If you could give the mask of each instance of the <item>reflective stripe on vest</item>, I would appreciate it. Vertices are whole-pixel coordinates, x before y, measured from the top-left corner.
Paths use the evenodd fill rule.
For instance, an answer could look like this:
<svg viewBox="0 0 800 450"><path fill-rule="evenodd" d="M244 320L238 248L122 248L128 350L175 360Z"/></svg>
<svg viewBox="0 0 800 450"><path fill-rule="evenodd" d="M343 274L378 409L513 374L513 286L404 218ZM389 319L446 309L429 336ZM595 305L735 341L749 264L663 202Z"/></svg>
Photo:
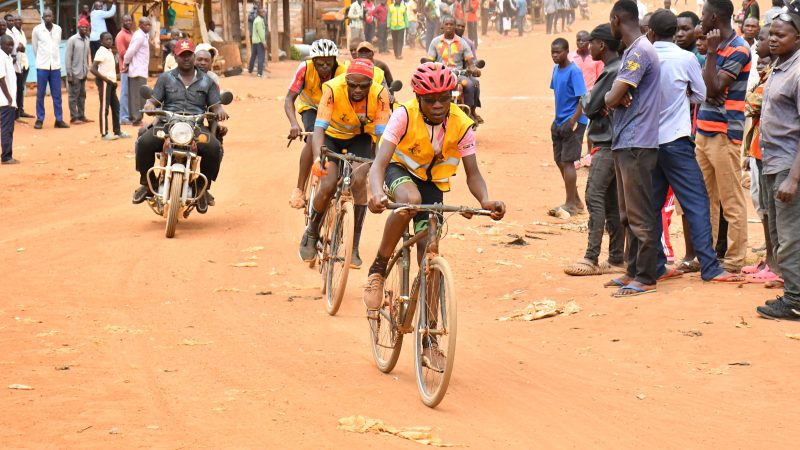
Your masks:
<svg viewBox="0 0 800 450"><path fill-rule="evenodd" d="M322 84L321 79L312 60L307 60L303 88L297 98L298 102L297 112L301 113L307 110L317 110L322 94L321 88ZM334 76L338 76L346 71L346 65L337 63L337 65Z"/></svg>
<svg viewBox="0 0 800 450"><path fill-rule="evenodd" d="M341 75L323 84L332 90L333 104L330 125L326 131L327 136L339 139L349 139L361 134L375 135L375 120L379 97L384 87L373 82L367 95L366 121L362 123L349 99L349 95L345 75Z"/></svg>

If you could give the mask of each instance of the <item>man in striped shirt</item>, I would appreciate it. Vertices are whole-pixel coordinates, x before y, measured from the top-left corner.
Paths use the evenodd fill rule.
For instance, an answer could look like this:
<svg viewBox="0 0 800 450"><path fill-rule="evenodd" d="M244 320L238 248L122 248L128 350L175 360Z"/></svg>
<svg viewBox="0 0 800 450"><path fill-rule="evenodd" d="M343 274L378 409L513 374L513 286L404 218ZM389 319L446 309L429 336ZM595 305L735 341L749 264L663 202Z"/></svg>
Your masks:
<svg viewBox="0 0 800 450"><path fill-rule="evenodd" d="M728 224L728 247L723 267L736 274L744 264L747 242L747 214L745 194L741 186L741 146L744 124L744 103L751 62L749 45L730 27L734 4L729 0L708 0L703 7L701 22L702 29L707 37L707 60L702 74L707 88L707 99L700 107L697 120L696 155L709 195L712 232L716 244L719 226L720 204Z"/></svg>

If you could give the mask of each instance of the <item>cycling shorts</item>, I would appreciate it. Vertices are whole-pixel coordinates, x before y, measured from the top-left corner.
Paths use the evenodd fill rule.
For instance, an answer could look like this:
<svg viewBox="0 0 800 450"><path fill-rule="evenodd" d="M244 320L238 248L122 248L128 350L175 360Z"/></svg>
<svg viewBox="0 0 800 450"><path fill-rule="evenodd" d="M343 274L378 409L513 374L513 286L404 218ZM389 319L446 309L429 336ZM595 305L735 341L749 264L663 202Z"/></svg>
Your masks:
<svg viewBox="0 0 800 450"><path fill-rule="evenodd" d="M342 139L334 138L326 134L324 138L324 145L331 151L340 154L348 153L359 157L374 159L373 144L372 139L370 134L361 134L349 139Z"/></svg>
<svg viewBox="0 0 800 450"><path fill-rule="evenodd" d="M434 182L421 180L410 173L406 167L396 163L390 163L385 171L384 190L392 201L395 200L394 195L398 186L407 183L414 183L421 197L422 204L426 204L443 203L443 196L444 192L439 189ZM429 215L428 211L419 211L414 218L414 230L416 234L427 228ZM443 217L439 214L439 219L441 223Z"/></svg>

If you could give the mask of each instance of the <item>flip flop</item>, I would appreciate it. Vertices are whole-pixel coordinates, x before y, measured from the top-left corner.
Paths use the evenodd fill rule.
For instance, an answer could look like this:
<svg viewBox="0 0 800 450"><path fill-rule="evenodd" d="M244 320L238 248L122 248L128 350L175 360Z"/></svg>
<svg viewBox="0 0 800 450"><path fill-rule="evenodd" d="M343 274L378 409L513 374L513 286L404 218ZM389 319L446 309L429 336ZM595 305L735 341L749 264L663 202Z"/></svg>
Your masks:
<svg viewBox="0 0 800 450"><path fill-rule="evenodd" d="M548 211L548 215L561 219L569 219L572 215L569 211L561 206L555 208Z"/></svg>
<svg viewBox="0 0 800 450"><path fill-rule="evenodd" d="M714 283L742 283L746 282L746 279L740 275L736 274L730 274L725 276L713 278L707 281Z"/></svg>
<svg viewBox="0 0 800 450"><path fill-rule="evenodd" d="M657 281L662 282L671 279L682 277L684 273L683 272L679 270L674 268L670 268L660 277L659 277Z"/></svg>
<svg viewBox="0 0 800 450"><path fill-rule="evenodd" d="M765 265L765 261L762 259L757 263L753 265L749 265L744 267L741 269L741 273L746 275L750 275L759 273L763 269L762 265Z"/></svg>
<svg viewBox="0 0 800 450"><path fill-rule="evenodd" d="M626 286L626 284L619 279L617 278L613 278L610 280L605 284L604 283L604 288L611 288L618 289L622 288Z"/></svg>
<svg viewBox="0 0 800 450"><path fill-rule="evenodd" d="M692 273L699 272L701 268L699 262L694 259L689 261L685 260L681 261L681 263L676 267L684 273Z"/></svg>
<svg viewBox="0 0 800 450"><path fill-rule="evenodd" d="M568 275L575 276L591 276L600 275L604 274L603 269L600 265L593 265L585 261L578 261L564 268L564 273Z"/></svg>
<svg viewBox="0 0 800 450"><path fill-rule="evenodd" d="M646 290L632 285L628 285L622 287L616 292L611 296L616 298L633 297L647 294L656 292L656 289ZM624 292L629 292L632 291L631 293L621 293Z"/></svg>

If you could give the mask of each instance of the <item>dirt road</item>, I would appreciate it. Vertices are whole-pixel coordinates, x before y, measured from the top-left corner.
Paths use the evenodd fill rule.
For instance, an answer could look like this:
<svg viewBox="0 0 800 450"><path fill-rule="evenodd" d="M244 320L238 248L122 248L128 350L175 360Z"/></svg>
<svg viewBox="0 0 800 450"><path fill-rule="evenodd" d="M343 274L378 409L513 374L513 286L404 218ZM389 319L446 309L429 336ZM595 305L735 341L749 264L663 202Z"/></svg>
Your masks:
<svg viewBox="0 0 800 450"><path fill-rule="evenodd" d="M757 286L716 286L691 277L660 284L658 294L624 300L611 299L600 278L568 278L561 267L583 254L586 234L573 230L586 216L565 223L547 218L546 209L560 203L562 188L551 158L548 129L551 118L549 39L538 25L536 33L520 38L490 36L479 51L489 63L483 78L486 125L479 130L479 159L494 197L507 201L511 211L502 223L454 218L442 248L454 268L459 290L458 356L450 388L444 402L433 411L418 401L410 351L406 348L393 375L381 375L372 363L360 292L367 270L353 271L345 302L337 317L327 317L319 293L320 276L297 261L296 246L302 232L302 215L286 205L295 177L299 145L286 149L282 99L295 63L273 64L270 79L243 77L222 80L240 99L228 108L232 117L220 182L213 187L218 205L179 224L176 239L163 238L163 222L145 207L130 205L130 194L136 186L131 141L100 142L94 123L63 130L18 127L15 154L24 164L0 169L0 208L2 212L0 310L0 445L5 448L267 448L418 447L415 443L388 436L356 434L337 430L337 419L357 414L381 419L394 426L423 425L437 427L444 442L478 448L795 447L792 420L797 412L800 342L785 336L800 331L796 324L756 319L753 308L774 294ZM575 302L583 309L576 314L531 322L496 320L542 298ZM368 216L361 255L371 261L385 217ZM406 80L419 51L398 62L387 58L398 78ZM472 204L462 174L447 201ZM512 235L527 235L527 246L506 246ZM96 91L90 90L88 111L96 111ZM259 266L239 269L231 264L253 260ZM6 389L16 383L31 386L33 390ZM759 243L758 228L751 226L752 242Z"/></svg>

